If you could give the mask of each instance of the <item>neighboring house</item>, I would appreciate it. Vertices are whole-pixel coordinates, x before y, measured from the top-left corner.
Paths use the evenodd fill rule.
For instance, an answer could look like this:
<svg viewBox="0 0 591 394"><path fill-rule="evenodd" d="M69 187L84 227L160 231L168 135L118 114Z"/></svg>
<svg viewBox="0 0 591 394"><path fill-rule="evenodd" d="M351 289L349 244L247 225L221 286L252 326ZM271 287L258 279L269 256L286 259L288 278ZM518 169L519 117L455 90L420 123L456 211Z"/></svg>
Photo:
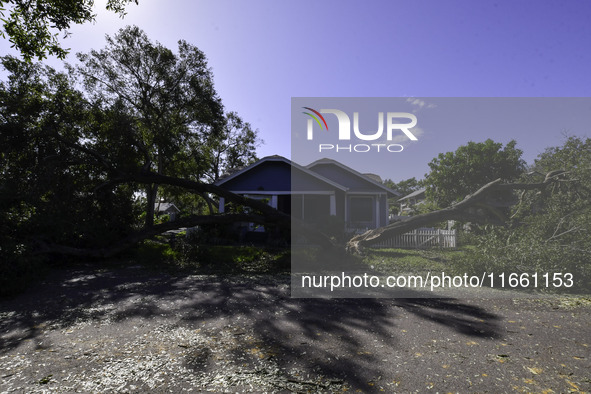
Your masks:
<svg viewBox="0 0 591 394"><path fill-rule="evenodd" d="M423 203L425 199L425 194L426 188L421 188L399 199L400 205L400 209L399 216L407 216L415 211L415 207Z"/></svg>
<svg viewBox="0 0 591 394"><path fill-rule="evenodd" d="M304 167L281 156L268 156L217 181L216 184L234 193L265 201L271 206L294 217L310 222L326 220L328 216L336 216L342 220L348 230L377 228L388 224L388 197L395 197L399 194L380 183L334 160L322 159ZM220 197L219 212L225 212L225 200Z"/></svg>
<svg viewBox="0 0 591 394"><path fill-rule="evenodd" d="M170 220L171 221L175 221L176 217L180 212L180 211L173 203L161 202L156 202L154 208L155 206L154 211L156 215L157 216L164 215L168 215Z"/></svg>

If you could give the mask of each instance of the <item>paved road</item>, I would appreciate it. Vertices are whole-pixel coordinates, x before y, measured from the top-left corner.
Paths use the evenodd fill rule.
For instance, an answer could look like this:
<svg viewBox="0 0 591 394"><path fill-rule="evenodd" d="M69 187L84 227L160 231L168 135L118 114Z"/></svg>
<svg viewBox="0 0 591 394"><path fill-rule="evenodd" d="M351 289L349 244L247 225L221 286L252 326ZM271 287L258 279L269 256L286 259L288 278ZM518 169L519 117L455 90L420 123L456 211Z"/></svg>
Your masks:
<svg viewBox="0 0 591 394"><path fill-rule="evenodd" d="M256 392L473 392L591 392L591 302L587 299L407 299L315 300L290 298L287 277L221 278L206 276L174 277L136 267L114 268L100 271L85 267L57 271L41 285L14 299L0 301L0 392Z"/></svg>

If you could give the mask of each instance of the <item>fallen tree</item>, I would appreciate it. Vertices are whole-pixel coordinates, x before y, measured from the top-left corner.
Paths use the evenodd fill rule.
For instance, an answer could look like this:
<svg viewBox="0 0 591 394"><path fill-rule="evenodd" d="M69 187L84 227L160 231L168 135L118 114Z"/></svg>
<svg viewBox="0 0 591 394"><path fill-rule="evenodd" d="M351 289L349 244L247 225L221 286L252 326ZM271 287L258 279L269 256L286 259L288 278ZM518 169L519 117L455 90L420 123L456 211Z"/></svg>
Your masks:
<svg viewBox="0 0 591 394"><path fill-rule="evenodd" d="M32 239L39 247L36 253L54 253L79 257L108 258L127 250L142 241L170 230L182 227L192 227L205 224L230 224L240 222L248 222L291 230L294 226L299 233L306 234L322 247L331 249L337 247L330 238L313 227L286 214L260 201L235 194L214 184L163 175L149 170L146 166L135 171L123 171L119 169L95 151L59 137L58 140L63 143L92 157L109 172L114 175L111 179L99 186L96 190L115 187L120 184L127 184L131 183L148 185L153 184L174 186L202 196L214 195L225 198L227 202L251 208L254 213L236 213L201 215L194 215L179 219L175 221L146 227L129 235L117 243L105 247L89 248L82 248L65 245L50 244L38 239Z"/></svg>
<svg viewBox="0 0 591 394"><path fill-rule="evenodd" d="M190 216L174 222L147 227L129 235L116 244L106 247L86 249L60 245L49 245L37 240L40 246L39 253L55 253L85 257L110 257L123 251L144 240L172 229L207 224L227 224L239 222L249 222L265 225L270 225L290 230L295 230L300 234L304 234L322 247L336 250L341 249L327 236L308 224L297 220L260 201L235 194L214 184L162 175L151 171L145 167L132 172L119 170L97 153L75 143L59 139L64 143L93 157L114 176L99 188L108 188L127 183L152 184L175 186L200 195L215 195L239 206L250 207L254 212L250 214L218 214ZM415 216L353 237L346 245L346 251L353 254L361 254L364 248L392 236L402 234L417 228L448 220L504 225L508 220L505 208L516 203L516 201L499 200L499 192L519 190L539 190L543 193L548 185L558 181L565 172L560 170L548 173L543 181L538 183L520 183L502 184L500 179L490 182L452 206L432 212Z"/></svg>
<svg viewBox="0 0 591 394"><path fill-rule="evenodd" d="M39 246L38 253L56 253L81 257L90 257L101 258L116 255L144 240L172 229L207 224L227 224L239 222L249 222L291 230L303 235L322 247L357 254L362 253L363 249L388 237L405 233L414 229L447 220L454 220L478 223L490 223L502 225L507 222L507 207L518 202L506 199L515 190L539 190L543 193L549 185L561 180L566 171L553 171L547 174L544 180L538 183L519 183L501 184L500 178L485 185L459 202L449 207L425 214L419 215L355 236L344 247L335 245L331 239L312 226L297 220L260 201L238 195L216 185L193 180L164 175L150 170L149 160L140 168L122 168L91 148L65 138L56 133L52 136L60 143L83 154L91 161L94 166L102 167L107 179L96 187L95 191L112 189L121 184L162 185L177 187L204 197L211 201L210 195L222 197L229 203L251 208L251 213L210 214L191 216L172 223L148 226L125 236L119 241L110 245L85 248L67 245L50 244L38 239L32 239ZM506 196L504 200L498 196Z"/></svg>
<svg viewBox="0 0 591 394"><path fill-rule="evenodd" d="M519 183L501 184L500 178L483 186L475 192L467 196L463 200L443 209L411 217L374 230L370 230L354 237L347 243L346 248L349 253L361 254L364 248L393 236L403 234L414 229L448 220L455 220L467 222L496 224L503 225L507 223L508 219L505 208L518 202L509 200L499 200L499 192L519 190L539 190L543 193L549 185L559 181L566 172L562 170L556 170L547 174L542 182L536 183Z"/></svg>

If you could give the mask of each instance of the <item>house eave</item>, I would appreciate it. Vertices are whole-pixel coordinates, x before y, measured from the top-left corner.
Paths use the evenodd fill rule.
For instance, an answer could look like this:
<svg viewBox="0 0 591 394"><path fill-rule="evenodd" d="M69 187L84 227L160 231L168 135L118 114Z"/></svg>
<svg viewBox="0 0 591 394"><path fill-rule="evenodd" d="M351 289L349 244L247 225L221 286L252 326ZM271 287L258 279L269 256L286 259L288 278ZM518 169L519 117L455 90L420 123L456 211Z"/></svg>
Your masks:
<svg viewBox="0 0 591 394"><path fill-rule="evenodd" d="M220 186L229 181L255 168L263 163L268 162L284 162L292 167L297 169L341 191L345 192L349 189L319 174L312 171L307 168L281 156L267 156L252 164L234 173L229 176L219 180L214 183L216 186ZM293 190L291 191L297 192L297 190Z"/></svg>
<svg viewBox="0 0 591 394"><path fill-rule="evenodd" d="M400 193L385 186L364 175L353 169L337 161L328 158L324 158L315 161L306 166L306 168L310 169L315 166L323 164L330 164L335 165L349 172L354 175L375 186L396 197L400 197Z"/></svg>

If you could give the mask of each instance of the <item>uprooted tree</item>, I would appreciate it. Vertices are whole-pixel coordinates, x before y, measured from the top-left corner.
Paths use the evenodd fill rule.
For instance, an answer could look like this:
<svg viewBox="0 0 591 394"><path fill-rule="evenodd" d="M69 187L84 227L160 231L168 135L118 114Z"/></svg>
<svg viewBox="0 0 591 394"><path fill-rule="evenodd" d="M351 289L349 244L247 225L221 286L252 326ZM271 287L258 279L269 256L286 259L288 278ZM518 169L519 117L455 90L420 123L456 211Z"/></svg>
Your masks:
<svg viewBox="0 0 591 394"><path fill-rule="evenodd" d="M27 270L34 270L35 256L57 253L61 255L96 257L113 256L145 239L175 227L214 223L251 222L290 229L303 224L261 202L236 195L205 181L215 179L226 165L246 164L252 157L257 134L234 115L226 116L212 85L211 76L202 52L181 41L179 55L150 42L138 28L127 28L113 39L106 50L82 56L82 65L70 74L57 72L51 68L6 57L1 62L9 74L7 81L0 82L0 268L16 271L16 276ZM504 182L496 179L451 206L354 237L347 245L348 251L356 253L385 237L449 219L517 226L521 222L538 231L538 249L549 248L557 256L569 255L587 262L591 254L588 235L591 221L589 184L590 152L589 141L570 140L564 148L546 152L535 169L546 174L545 179ZM252 208L249 213L217 214L214 208L199 210L175 223L153 224L151 211L159 189L189 195L211 207L215 196L224 197L227 202ZM330 239L310 226L302 232L327 248L336 248ZM223 145L226 135L236 135L236 129L248 131L247 140L230 139L238 148ZM522 245L528 242L528 233L506 235L504 242L518 238ZM81 76L88 90L83 92L75 88L76 76ZM137 197L143 191L150 197L139 204ZM507 207L516 203L519 209L511 211ZM518 201L511 191L521 191ZM133 50L126 51L125 45L131 45ZM525 249L515 248L517 255Z"/></svg>
<svg viewBox="0 0 591 394"><path fill-rule="evenodd" d="M544 174L555 172L556 177L550 184L538 190L522 190L518 195L518 203L511 209L511 216L506 226L489 226L476 234L470 241L476 247L471 249L464 260L461 269L466 271L499 272L509 269L522 272L553 272L559 276L568 273L573 275L574 287L588 291L591 284L591 206L591 139L571 136L566 138L561 146L549 148L538 156L527 174L523 175L523 180L527 179L531 182L543 182Z"/></svg>
<svg viewBox="0 0 591 394"><path fill-rule="evenodd" d="M408 218L385 227L354 237L346 247L351 251L360 252L362 248L388 237L401 234L416 228L435 224L448 220L455 220L463 222L506 224L509 207L515 203L513 190L521 188L530 188L545 187L545 184L519 184L513 183L524 170L525 164L521 157L522 151L516 148L516 141L511 141L505 145L488 139L483 142L470 142L459 147L454 151L440 154L429 163L431 171L421 183L426 187L426 195L430 203L429 208L437 206L437 210ZM405 187L409 181L400 182Z"/></svg>
<svg viewBox="0 0 591 394"><path fill-rule="evenodd" d="M389 237L402 234L417 228L435 224L447 220L457 220L463 222L486 223L501 225L505 225L509 219L507 208L517 202L505 199L508 191L512 192L516 190L539 190L544 192L548 186L560 180L565 171L558 170L548 173L542 182L528 183L501 183L501 179L495 180L483 186L473 194L469 194L461 201L439 210L411 217L374 230L368 231L352 238L347 245L349 252L358 253L362 252L363 248L371 245Z"/></svg>
<svg viewBox="0 0 591 394"><path fill-rule="evenodd" d="M134 28L127 28L114 39L114 43L131 45L133 50L118 47L119 63L108 57L114 53L92 52L77 72L86 77L87 87L97 88L90 93L75 89L75 75L58 72L45 66L20 61L12 57L3 57L2 64L8 75L7 81L0 82L0 214L1 218L0 249L2 264L16 271L32 263L31 255L40 251L58 250L57 244L75 254L87 249L90 255L111 254L133 241L159 229L150 229L153 215L147 215L143 223L139 219L142 213L154 208L149 202L137 203L142 190L154 191L161 180L172 187L184 187L167 180L183 177L185 182L193 182L191 192L202 200L215 191L202 185L199 177L208 167L195 147L203 147L202 140L215 141L216 132L224 128L224 118L221 104L212 86L211 77L202 53L186 43L181 43L180 54L176 55L156 44L151 45L142 32ZM112 92L91 78L90 74L104 82L114 83ZM197 168L192 178L184 175ZM128 67L127 74L119 69Z"/></svg>
<svg viewBox="0 0 591 394"><path fill-rule="evenodd" d="M356 236L346 245L350 252L357 253L381 240L419 227L431 225L447 220L455 220L486 225L475 227L469 235L472 248L465 251L465 256L455 263L455 268L464 272L495 272L556 273L557 277L568 272L574 279L573 288L588 290L591 283L591 194L591 139L569 136L562 146L549 148L537 157L534 164L515 181L506 183L498 179L481 186L478 190L446 208L414 217Z"/></svg>
<svg viewBox="0 0 591 394"><path fill-rule="evenodd" d="M93 95L75 89L75 75L83 74L89 87L102 82L91 80L102 75L92 66L81 67L76 74L61 73L45 66L20 61L12 57L2 58L2 64L9 74L8 79L0 84L0 255L3 272L33 270L34 256L56 253L75 256L108 257L120 252L144 239L177 226L244 221L289 228L291 224L290 217L261 202L236 195L203 180L206 174L222 171L224 166L252 159L251 144L256 143L256 134L234 114L228 117L222 116L221 105L211 86L210 74L196 48L181 44L189 53L181 51L180 60L160 47L152 48L158 55L151 58L170 81L131 79L114 80L118 85L131 84L136 88L125 91L120 85L113 92L102 86ZM139 202L138 197L144 189L149 193L165 187L175 191L181 190L212 205L214 196L224 197L226 201L252 208L250 214L217 214L213 208L198 211L174 224L154 225L150 217L140 221L141 213L153 209L153 200ZM248 127L248 140L241 140L240 152L232 145L225 150L223 136ZM141 32L131 29L124 32L130 40L144 40ZM193 64L196 72L189 78L185 63ZM122 95L138 94L139 103ZM142 69L146 77L157 77L148 69ZM165 73L171 62L176 73ZM315 238L330 244L328 239L319 234ZM103 54L96 52L92 59L102 59ZM133 55L120 48L122 57ZM226 127L227 118L233 123ZM216 163L209 162L213 155Z"/></svg>

